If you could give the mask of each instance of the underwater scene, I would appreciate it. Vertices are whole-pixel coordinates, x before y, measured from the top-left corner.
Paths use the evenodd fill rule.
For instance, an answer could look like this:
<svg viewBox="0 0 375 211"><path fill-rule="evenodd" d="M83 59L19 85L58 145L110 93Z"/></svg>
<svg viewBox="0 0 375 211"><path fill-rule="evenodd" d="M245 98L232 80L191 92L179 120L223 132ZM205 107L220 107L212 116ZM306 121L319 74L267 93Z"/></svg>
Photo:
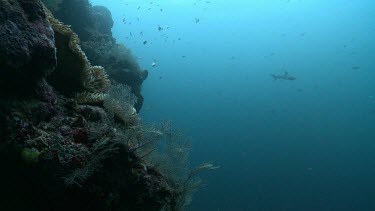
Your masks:
<svg viewBox="0 0 375 211"><path fill-rule="evenodd" d="M131 210L254 211L375 211L375 1L365 0L97 0L0 0L0 167L0 210L65 210L116 211Z"/></svg>

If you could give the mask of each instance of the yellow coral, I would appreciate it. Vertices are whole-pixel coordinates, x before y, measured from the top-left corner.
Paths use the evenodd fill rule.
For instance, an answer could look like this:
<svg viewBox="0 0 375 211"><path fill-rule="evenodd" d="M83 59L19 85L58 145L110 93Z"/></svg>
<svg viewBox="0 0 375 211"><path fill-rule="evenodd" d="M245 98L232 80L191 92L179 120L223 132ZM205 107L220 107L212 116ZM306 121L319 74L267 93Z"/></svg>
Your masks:
<svg viewBox="0 0 375 211"><path fill-rule="evenodd" d="M103 93L107 91L110 84L110 81L103 67L99 66L92 66L89 61L86 55L82 50L80 46L80 40L77 34L73 32L70 26L64 24L58 20L54 18L50 11L46 8L45 8L48 19L55 33L60 35L64 37L68 40L68 46L70 50L73 54L79 60L82 65L82 68L80 68L80 81L82 89L80 93L76 95L81 102L87 101L91 103L96 103L93 101L103 101Z"/></svg>
<svg viewBox="0 0 375 211"><path fill-rule="evenodd" d="M96 93L84 92L76 95L75 99L76 99L78 103L83 104L87 104L94 105L103 103L104 97L105 99L105 94L101 93Z"/></svg>
<svg viewBox="0 0 375 211"><path fill-rule="evenodd" d="M39 157L41 153L37 149L33 148L24 148L21 152L21 156L23 160L27 163L37 163L39 161Z"/></svg>

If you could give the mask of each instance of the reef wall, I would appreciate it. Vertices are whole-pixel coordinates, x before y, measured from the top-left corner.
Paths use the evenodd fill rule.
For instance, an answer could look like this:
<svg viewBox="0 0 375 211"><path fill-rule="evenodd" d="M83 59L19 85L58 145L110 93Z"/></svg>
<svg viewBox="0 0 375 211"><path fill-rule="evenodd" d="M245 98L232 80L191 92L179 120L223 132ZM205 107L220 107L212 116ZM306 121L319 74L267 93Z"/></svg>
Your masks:
<svg viewBox="0 0 375 211"><path fill-rule="evenodd" d="M147 165L139 154L142 143L150 143L156 140L161 134L155 130L145 130L139 120L134 108L136 99L128 85L113 85L112 90L104 68L92 65L79 45L80 41L78 35L71 29L53 17L39 0L1 0L0 6L0 164L2 168L0 176L0 204L2 210L159 210L164 209L173 210L173 191L164 176L151 166Z"/></svg>

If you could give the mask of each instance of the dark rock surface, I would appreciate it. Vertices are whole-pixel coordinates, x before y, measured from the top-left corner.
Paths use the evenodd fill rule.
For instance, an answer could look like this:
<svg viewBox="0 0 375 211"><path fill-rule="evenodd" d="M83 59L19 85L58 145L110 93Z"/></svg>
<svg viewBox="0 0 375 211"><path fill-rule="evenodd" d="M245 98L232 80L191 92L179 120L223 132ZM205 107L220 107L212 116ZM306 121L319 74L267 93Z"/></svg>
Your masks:
<svg viewBox="0 0 375 211"><path fill-rule="evenodd" d="M94 21L95 28L99 33L103 34L112 35L111 29L112 29L114 22L113 22L111 13L106 7L97 5L92 7L93 23Z"/></svg>
<svg viewBox="0 0 375 211"><path fill-rule="evenodd" d="M30 84L43 77L55 67L56 63L56 56L54 34L52 29L47 20L40 1L20 0L2 0L0 3L0 35L1 39L0 46L0 85L10 89L20 89L24 87L28 90Z"/></svg>

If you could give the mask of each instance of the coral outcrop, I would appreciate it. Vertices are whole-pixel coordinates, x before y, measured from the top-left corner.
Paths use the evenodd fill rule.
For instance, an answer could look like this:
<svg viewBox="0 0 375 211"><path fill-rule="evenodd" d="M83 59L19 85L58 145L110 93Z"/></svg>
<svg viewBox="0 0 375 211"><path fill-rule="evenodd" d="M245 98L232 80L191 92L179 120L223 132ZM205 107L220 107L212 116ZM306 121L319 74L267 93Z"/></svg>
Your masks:
<svg viewBox="0 0 375 211"><path fill-rule="evenodd" d="M80 38L81 42L81 46L83 50L92 64L95 65L103 66L112 81L130 86L133 92L138 99L135 107L138 113L143 106L143 97L141 93L142 82L147 78L148 74L146 70L142 70L136 61L136 58L132 55L131 51L121 44L116 43L116 41L112 36L111 30L113 23L111 13L105 6L91 6L88 0L65 0L60 3L58 9L53 11L53 15L58 19L66 24L70 25L74 31Z"/></svg>
<svg viewBox="0 0 375 211"><path fill-rule="evenodd" d="M80 40L77 34L73 32L70 28L54 18L51 13L47 12L48 18L54 31L57 50L57 66L55 70L48 78L52 85L59 91L66 95L71 95L78 92L85 93L102 93L106 91L110 84L110 82L104 69L100 66L92 66L86 55L82 50L79 44Z"/></svg>

